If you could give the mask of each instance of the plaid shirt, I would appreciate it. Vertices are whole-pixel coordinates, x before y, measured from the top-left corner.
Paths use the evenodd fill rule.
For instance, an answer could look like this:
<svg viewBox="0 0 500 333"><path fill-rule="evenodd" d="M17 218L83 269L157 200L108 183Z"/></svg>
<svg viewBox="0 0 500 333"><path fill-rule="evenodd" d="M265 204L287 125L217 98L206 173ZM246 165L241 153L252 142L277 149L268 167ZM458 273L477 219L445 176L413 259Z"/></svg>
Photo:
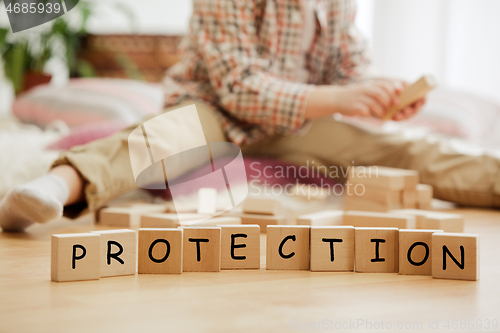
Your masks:
<svg viewBox="0 0 500 333"><path fill-rule="evenodd" d="M318 5L321 10L317 15L315 35L305 59L305 66L310 75L307 83L296 82L299 57L303 57L302 42L303 23L300 0L194 0L192 16L190 22L190 31L181 44L182 60L168 70L164 83L167 105L173 105L186 98L197 98L212 104L220 115L222 126L229 140L238 144L250 144L273 134L292 134L303 127L307 98L316 85L346 84L360 78L366 72L369 63L366 51L366 43L360 36L354 26L355 10L354 0L319 0Z"/></svg>

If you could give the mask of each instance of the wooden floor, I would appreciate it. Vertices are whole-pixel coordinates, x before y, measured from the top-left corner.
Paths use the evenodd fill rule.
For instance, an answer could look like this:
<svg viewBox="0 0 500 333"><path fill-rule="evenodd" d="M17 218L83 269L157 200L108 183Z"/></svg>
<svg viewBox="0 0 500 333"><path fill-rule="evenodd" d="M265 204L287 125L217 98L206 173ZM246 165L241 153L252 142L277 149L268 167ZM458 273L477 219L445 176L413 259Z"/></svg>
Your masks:
<svg viewBox="0 0 500 333"><path fill-rule="evenodd" d="M89 216L76 222L60 221L32 228L29 233L21 234L0 233L0 332L221 332L354 331L387 330L410 332L432 331L460 332L498 332L500 317L500 211L466 209L458 211L466 216L466 233L480 233L481 278L478 282L442 280L421 276L400 276L396 274L342 273L322 273L306 271L265 271L265 255L261 259L261 269L252 271L223 271L219 273L184 273L180 275L140 275L100 279L96 281L58 283L50 281L50 235L54 233L83 232L102 228L93 226ZM265 236L262 236L262 249L265 250Z"/></svg>

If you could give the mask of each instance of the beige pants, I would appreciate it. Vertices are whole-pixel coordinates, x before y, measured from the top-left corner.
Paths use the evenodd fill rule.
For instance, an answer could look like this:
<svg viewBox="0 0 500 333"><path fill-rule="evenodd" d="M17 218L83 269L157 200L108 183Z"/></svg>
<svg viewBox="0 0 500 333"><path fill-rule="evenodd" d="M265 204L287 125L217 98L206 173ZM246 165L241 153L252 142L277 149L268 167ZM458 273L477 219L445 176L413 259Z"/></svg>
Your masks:
<svg viewBox="0 0 500 333"><path fill-rule="evenodd" d="M494 157L485 155L475 156L459 153L445 140L433 140L429 138L408 139L399 134L385 134L367 130L329 118L312 121L312 127L304 134L292 137L274 136L256 144L242 147L243 156L257 155L277 158L303 165L315 161L315 165L346 167L354 165L378 165L418 170L421 176L421 182L431 184L434 188L435 197L465 205L485 207L500 207L500 160ZM69 164L76 168L85 180L85 197L89 210L95 210L113 198L127 191L137 188L132 173L128 150L128 135L138 125L134 125L110 137L95 141L89 144L75 147L69 151L63 153L53 165ZM202 102L187 101L165 110L166 112L195 102L207 142L220 142L226 139L212 108ZM182 139L189 137L190 128L179 128L177 133L169 133L172 140L179 140L179 133L183 134Z"/></svg>

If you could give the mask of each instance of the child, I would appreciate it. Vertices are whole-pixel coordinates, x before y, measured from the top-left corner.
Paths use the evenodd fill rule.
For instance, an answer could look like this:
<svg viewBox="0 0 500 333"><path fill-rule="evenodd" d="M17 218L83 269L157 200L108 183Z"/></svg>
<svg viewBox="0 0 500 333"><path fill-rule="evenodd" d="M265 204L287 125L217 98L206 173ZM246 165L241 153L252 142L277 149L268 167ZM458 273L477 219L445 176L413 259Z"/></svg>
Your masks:
<svg viewBox="0 0 500 333"><path fill-rule="evenodd" d="M185 105L196 104L207 142L229 140L241 146L244 155L262 155L275 157L301 164L313 159L325 165L350 166L354 163L360 165L381 165L419 170L423 182L433 185L436 197L468 205L496 207L500 204L499 160L489 156L469 156L458 153L444 141L437 142L426 139L410 140L400 135L371 132L336 120L331 116L337 113L344 115L382 118L389 107L398 103L398 95L406 85L403 81L367 77L369 65L365 42L354 27L355 5L353 0L251 0L195 0L190 31L184 40L182 60L169 70L163 83L168 111ZM136 188L130 165L127 146L128 135L134 126L115 135L62 153L49 174L24 185L13 188L0 205L0 225L5 230L21 230L33 222L44 222L62 216L63 206L85 201L91 211L124 191ZM190 127L182 125L166 133L171 137L164 149L169 149L189 137ZM415 114L424 105L422 100L398 112L393 120L403 120Z"/></svg>

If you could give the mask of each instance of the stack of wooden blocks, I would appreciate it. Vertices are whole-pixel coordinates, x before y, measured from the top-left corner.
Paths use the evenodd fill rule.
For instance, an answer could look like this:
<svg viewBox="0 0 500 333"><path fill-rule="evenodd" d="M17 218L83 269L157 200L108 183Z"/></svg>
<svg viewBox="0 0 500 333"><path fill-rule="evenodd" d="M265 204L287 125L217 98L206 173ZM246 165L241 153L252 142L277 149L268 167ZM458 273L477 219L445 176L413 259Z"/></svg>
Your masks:
<svg viewBox="0 0 500 333"><path fill-rule="evenodd" d="M412 170L407 170L376 166L364 167L353 167L349 172L347 182L345 188L345 210L371 211L386 212L397 209L431 209L431 202L433 195L433 190L431 185L419 184L419 172Z"/></svg>

